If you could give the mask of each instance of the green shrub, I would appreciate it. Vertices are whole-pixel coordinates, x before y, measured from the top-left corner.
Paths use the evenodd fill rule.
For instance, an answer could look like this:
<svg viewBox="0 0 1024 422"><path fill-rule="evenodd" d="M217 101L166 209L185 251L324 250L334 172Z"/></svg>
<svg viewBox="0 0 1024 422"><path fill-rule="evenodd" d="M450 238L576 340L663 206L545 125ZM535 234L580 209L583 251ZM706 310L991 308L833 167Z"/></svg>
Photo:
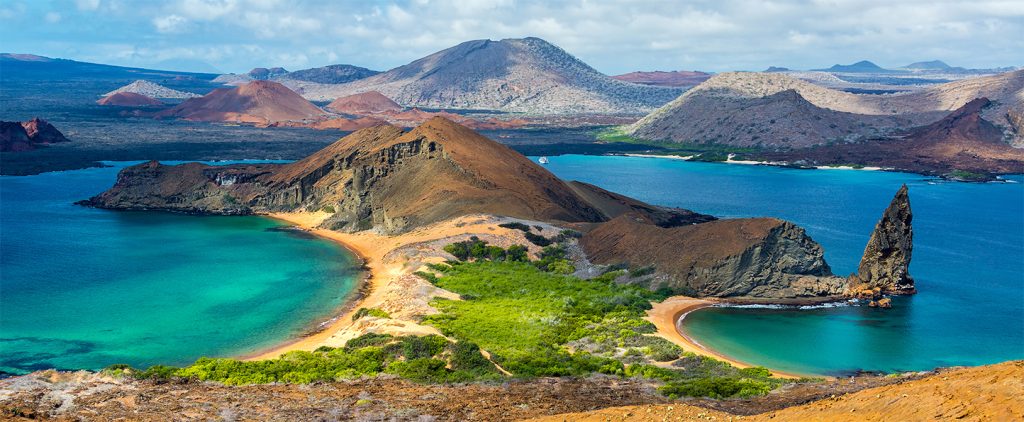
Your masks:
<svg viewBox="0 0 1024 422"><path fill-rule="evenodd" d="M519 222L511 222L499 224L499 227L518 230L525 232L529 232L531 228L527 225Z"/></svg>
<svg viewBox="0 0 1024 422"><path fill-rule="evenodd" d="M175 377L178 368L164 365L153 365L143 371L137 371L133 374L136 378L141 379L163 380L167 380Z"/></svg>
<svg viewBox="0 0 1024 422"><path fill-rule="evenodd" d="M724 378L701 378L679 382L671 382L659 388L660 392L673 398L686 396L693 397L707 397L719 399L730 397L749 397L768 393L773 388L769 383L748 379Z"/></svg>
<svg viewBox="0 0 1024 422"><path fill-rule="evenodd" d="M653 274L656 270L654 266L646 266L644 267L636 268L629 271L630 277L635 278L642 277Z"/></svg>
<svg viewBox="0 0 1024 422"><path fill-rule="evenodd" d="M544 247L552 244L552 241L544 236L535 234L531 232L524 232L525 238L530 242L538 246Z"/></svg>
<svg viewBox="0 0 1024 422"><path fill-rule="evenodd" d="M525 246L519 245L511 245L506 251L506 260L514 262L526 262L529 260L528 255L528 250Z"/></svg>
<svg viewBox="0 0 1024 422"><path fill-rule="evenodd" d="M360 308L353 314L352 319L354 321L366 316L381 318L390 318L390 316L387 312L377 308Z"/></svg>
<svg viewBox="0 0 1024 422"><path fill-rule="evenodd" d="M331 205L324 205L321 209L321 211L328 213L334 214L336 212L334 207Z"/></svg>

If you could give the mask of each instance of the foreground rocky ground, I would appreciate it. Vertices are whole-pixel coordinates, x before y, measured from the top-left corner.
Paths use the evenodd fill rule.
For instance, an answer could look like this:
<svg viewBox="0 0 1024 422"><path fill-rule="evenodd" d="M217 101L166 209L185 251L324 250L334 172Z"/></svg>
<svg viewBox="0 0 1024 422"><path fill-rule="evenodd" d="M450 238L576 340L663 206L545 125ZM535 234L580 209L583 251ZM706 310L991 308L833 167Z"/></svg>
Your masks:
<svg viewBox="0 0 1024 422"><path fill-rule="evenodd" d="M956 369L896 376L864 376L788 386L765 396L739 400L695 399L671 402L644 381L602 376L580 379L552 378L523 381L442 385L424 385L389 377L293 386L286 384L233 386L198 381L168 382L141 381L99 373L44 371L0 381L0 418L14 420L270 420L472 420L501 421L553 416L550 420L687 420L740 418L754 420L779 415L783 420L808 419L834 420L839 416L865 416L856 409L880 416L891 415L897 420L921 420L967 416L969 420L988 416L1007 421L1024 414L1022 407L1014 398L1024 394L1024 362L1020 361L977 368ZM563 415L576 412L594 413Z"/></svg>
<svg viewBox="0 0 1024 422"><path fill-rule="evenodd" d="M799 420L830 421L936 421L940 420L995 421L1023 420L1024 416L1024 403L1019 399L1024 392L1024 361L1012 361L983 367L950 369L921 379L901 381L841 396L833 395L806 404L741 418L750 421L776 420L789 421ZM559 415L540 419L546 421L654 421L679 420L738 420L734 413L713 411L690 405L677 403L610 408L592 412Z"/></svg>

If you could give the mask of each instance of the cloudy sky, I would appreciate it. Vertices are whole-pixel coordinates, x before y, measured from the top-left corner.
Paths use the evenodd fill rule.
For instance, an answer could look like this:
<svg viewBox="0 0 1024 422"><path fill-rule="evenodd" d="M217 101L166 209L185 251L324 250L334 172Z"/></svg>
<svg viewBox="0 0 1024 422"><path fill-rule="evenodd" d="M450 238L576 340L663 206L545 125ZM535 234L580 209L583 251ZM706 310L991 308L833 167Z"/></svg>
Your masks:
<svg viewBox="0 0 1024 422"><path fill-rule="evenodd" d="M537 36L556 44L605 73L616 74L636 70L760 70L770 65L807 69L867 59L891 68L915 61L941 59L953 65L972 67L1024 66L1024 0L965 1L961 0L701 0L693 1L621 0L394 0L366 1L294 0L2 0L0 6L0 51L41 55L112 64L196 71L244 72L254 67L282 66L290 70L339 63L386 70L466 40Z"/></svg>

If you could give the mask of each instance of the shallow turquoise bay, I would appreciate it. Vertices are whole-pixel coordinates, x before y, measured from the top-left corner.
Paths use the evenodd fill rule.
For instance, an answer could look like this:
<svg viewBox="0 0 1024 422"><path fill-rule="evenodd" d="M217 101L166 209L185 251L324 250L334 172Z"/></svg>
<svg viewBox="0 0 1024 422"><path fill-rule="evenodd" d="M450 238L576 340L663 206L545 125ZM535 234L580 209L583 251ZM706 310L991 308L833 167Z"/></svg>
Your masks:
<svg viewBox="0 0 1024 422"><path fill-rule="evenodd" d="M282 223L259 217L202 217L153 212L119 212L86 208L72 204L109 188L122 164L112 168L79 170L22 177L0 176L0 371L19 373L41 368L98 369L119 362L144 367L154 364L183 365L201 356L233 356L257 351L299 335L335 313L353 290L360 275L356 258L339 245L292 230L282 230Z"/></svg>
<svg viewBox="0 0 1024 422"><path fill-rule="evenodd" d="M775 309L711 308L692 313L683 322L684 331L700 343L742 361L804 374L843 374L858 370L887 371L924 370L942 366L987 364L1013 359L1024 359L1024 182L1024 176L1008 176L1013 183L978 184L946 182L914 174L842 170L800 170L769 167L687 162L660 158L577 156L551 157L547 168L563 179L585 181L656 204L686 208L723 217L774 216L798 223L825 248L826 258L836 274L845 275L854 272L874 225L901 184L908 184L914 215L915 246L911 269L920 293L910 297L896 297L892 310L852 307L803 310Z"/></svg>

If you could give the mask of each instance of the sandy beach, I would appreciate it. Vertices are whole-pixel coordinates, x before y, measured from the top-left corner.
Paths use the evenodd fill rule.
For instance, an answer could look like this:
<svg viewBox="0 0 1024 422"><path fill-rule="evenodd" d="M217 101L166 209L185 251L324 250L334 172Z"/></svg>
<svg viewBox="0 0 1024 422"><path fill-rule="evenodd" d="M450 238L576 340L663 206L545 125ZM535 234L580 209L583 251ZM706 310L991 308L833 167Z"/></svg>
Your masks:
<svg viewBox="0 0 1024 422"><path fill-rule="evenodd" d="M676 323L685 314L714 305L716 301L712 299L705 299L682 296L673 296L659 303L654 303L652 309L648 311L647 319L655 325L660 336L669 340L681 347L684 351L710 357L727 362L739 368L745 368L755 366L750 364L733 359L708 348L702 345L680 332ZM792 379L800 378L801 375L771 370L776 377Z"/></svg>

